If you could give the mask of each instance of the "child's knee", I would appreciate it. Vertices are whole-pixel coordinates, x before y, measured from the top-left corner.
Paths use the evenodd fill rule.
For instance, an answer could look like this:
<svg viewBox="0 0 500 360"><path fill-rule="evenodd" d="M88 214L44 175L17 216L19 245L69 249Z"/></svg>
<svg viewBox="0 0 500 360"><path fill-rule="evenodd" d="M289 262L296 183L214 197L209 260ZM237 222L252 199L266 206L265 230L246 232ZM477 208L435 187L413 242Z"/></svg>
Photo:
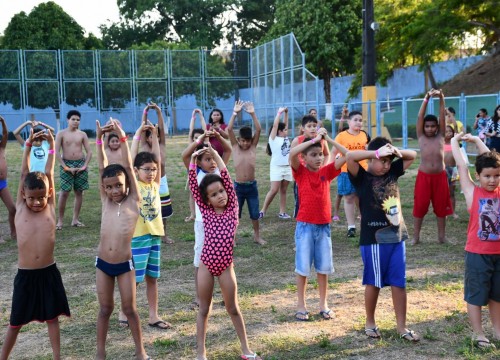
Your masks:
<svg viewBox="0 0 500 360"><path fill-rule="evenodd" d="M226 304L226 309L227 313L231 316L237 316L240 314L240 310L237 304Z"/></svg>
<svg viewBox="0 0 500 360"><path fill-rule="evenodd" d="M111 305L101 305L99 311L99 316L102 317L109 318L111 315L114 309L114 307L111 303Z"/></svg>
<svg viewBox="0 0 500 360"><path fill-rule="evenodd" d="M122 304L122 311L127 317L128 318L133 315L136 311L136 309L131 305L133 304Z"/></svg>

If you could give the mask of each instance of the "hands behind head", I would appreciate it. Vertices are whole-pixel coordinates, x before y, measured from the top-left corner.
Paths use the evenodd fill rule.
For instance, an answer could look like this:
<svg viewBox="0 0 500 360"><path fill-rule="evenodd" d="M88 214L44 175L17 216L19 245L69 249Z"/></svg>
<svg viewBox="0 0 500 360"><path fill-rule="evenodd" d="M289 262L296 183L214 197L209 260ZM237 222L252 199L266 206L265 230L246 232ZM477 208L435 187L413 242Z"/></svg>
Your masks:
<svg viewBox="0 0 500 360"><path fill-rule="evenodd" d="M427 95L429 98L434 97L444 97L443 92L441 89L437 90L437 89L431 89L428 93L427 91Z"/></svg>
<svg viewBox="0 0 500 360"><path fill-rule="evenodd" d="M402 154L399 149L391 144L387 144L381 147L377 150L378 152L378 157L384 157L391 156L393 155L401 158L402 156Z"/></svg>
<svg viewBox="0 0 500 360"><path fill-rule="evenodd" d="M215 151L209 143L208 146L195 151L193 153L191 156L192 159L195 159L202 155L206 153L210 153L210 154L214 155Z"/></svg>
<svg viewBox="0 0 500 360"><path fill-rule="evenodd" d="M30 134L27 141L31 143L35 141L41 141L45 140L49 142L49 144L53 144L54 140L53 136L51 131L47 130L39 131L35 133L33 127L30 131Z"/></svg>
<svg viewBox="0 0 500 360"><path fill-rule="evenodd" d="M349 113L348 107L345 104L342 109L342 117L348 117Z"/></svg>
<svg viewBox="0 0 500 360"><path fill-rule="evenodd" d="M457 141L473 142L477 140L482 141L478 136L475 136L469 133L459 132L460 133L456 133L453 138L454 139Z"/></svg>

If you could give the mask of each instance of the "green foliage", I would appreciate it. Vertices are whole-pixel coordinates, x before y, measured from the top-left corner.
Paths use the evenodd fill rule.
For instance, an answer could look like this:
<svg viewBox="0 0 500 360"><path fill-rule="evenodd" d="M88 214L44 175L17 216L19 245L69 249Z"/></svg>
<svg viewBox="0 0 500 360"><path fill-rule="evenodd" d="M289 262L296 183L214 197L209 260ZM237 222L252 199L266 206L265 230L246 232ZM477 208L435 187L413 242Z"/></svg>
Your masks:
<svg viewBox="0 0 500 360"><path fill-rule="evenodd" d="M312 72L318 74L324 81L325 100L330 103L330 77L351 73L355 72L355 63L354 59L355 49L361 42L361 13L361 0L278 0L276 4L276 22L265 37L266 41L288 33L293 32L306 55L307 66Z"/></svg>

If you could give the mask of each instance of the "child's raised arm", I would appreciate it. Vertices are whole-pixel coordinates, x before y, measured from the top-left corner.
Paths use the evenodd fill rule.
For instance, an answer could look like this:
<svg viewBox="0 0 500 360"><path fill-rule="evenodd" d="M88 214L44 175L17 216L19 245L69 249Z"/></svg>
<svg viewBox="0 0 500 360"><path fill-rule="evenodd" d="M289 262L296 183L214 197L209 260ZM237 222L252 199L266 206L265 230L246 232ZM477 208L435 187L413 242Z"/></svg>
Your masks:
<svg viewBox="0 0 500 360"><path fill-rule="evenodd" d="M199 136L197 140L190 143L182 153L181 156L186 168L189 168L189 166L192 154L195 152L197 146L203 143L208 134L207 130L204 133Z"/></svg>
<svg viewBox="0 0 500 360"><path fill-rule="evenodd" d="M223 150L223 154L222 159L226 164L229 162L232 151L232 147L230 142L228 140L224 139L222 134L216 131L213 131L213 136L215 136L222 146Z"/></svg>
<svg viewBox="0 0 500 360"><path fill-rule="evenodd" d="M54 181L55 152L54 147L55 149L55 143L54 138L50 129L47 129L45 133L40 132L35 135L42 134L40 139L48 141L49 147L47 161L45 165L45 173L48 179L49 185L49 190L52 189L52 196L49 197L48 202L50 204L55 205L56 201Z"/></svg>
<svg viewBox="0 0 500 360"><path fill-rule="evenodd" d="M285 107L279 107L278 111L274 120L272 128L269 136L273 141L277 135L278 129L278 125L280 121L281 115L281 114L285 113L284 118L285 127L289 126L288 125L288 109Z"/></svg>
<svg viewBox="0 0 500 360"><path fill-rule="evenodd" d="M451 140L452 153L456 163L458 169L460 185L463 193L466 200L467 208L470 209L472 205L474 188L475 186L474 182L472 181L464 155L460 149L459 143L465 135L461 132L456 134Z"/></svg>
<svg viewBox="0 0 500 360"><path fill-rule="evenodd" d="M439 128L440 136L443 137L445 136L446 126L445 116L446 112L444 95L442 90L440 90L435 92L435 94L439 96L440 103L439 118ZM456 120L455 122L455 128L456 126Z"/></svg>
<svg viewBox="0 0 500 360"><path fill-rule="evenodd" d="M428 102L432 97L433 88L431 91L427 92L421 105L418 115L417 119L416 130L417 138L419 138L424 135L424 119L428 103Z"/></svg>
<svg viewBox="0 0 500 360"><path fill-rule="evenodd" d="M209 143L208 150L210 152L214 159L220 172L221 171L224 169L226 169L226 161L224 161L218 153L218 152L214 150L210 144Z"/></svg>
<svg viewBox="0 0 500 360"><path fill-rule="evenodd" d="M26 126L31 125L33 129L34 128L33 123L32 121L26 121L23 123L17 128L13 131L13 135L22 147L25 143L24 139L20 136L20 133Z"/></svg>
<svg viewBox="0 0 500 360"><path fill-rule="evenodd" d="M108 160L103 148L103 134L107 132L111 125L107 125L103 127L101 127L99 120L96 120L96 149L98 166L99 174L98 179L98 183L100 194L101 199L107 196L102 185L102 176L104 169L108 164Z"/></svg>
<svg viewBox="0 0 500 360"><path fill-rule="evenodd" d="M157 104L151 102L149 106L148 104L148 109L154 109L156 112L158 120L158 124L159 142L160 145L165 145L166 141L165 132L165 127L164 118L162 112L160 108Z"/></svg>
<svg viewBox="0 0 500 360"><path fill-rule="evenodd" d="M234 106L232 115L231 116L227 127L227 131L231 145L233 146L238 144L233 128L234 126L234 122L237 116L241 111L243 107L244 103L243 101L239 100L237 101L236 101Z"/></svg>
<svg viewBox="0 0 500 360"><path fill-rule="evenodd" d="M290 149L289 157L289 161L291 166L294 170L298 169L300 165L299 154L313 144L322 140L323 134L318 132L315 138L311 140L308 141L304 141L296 146Z"/></svg>
<svg viewBox="0 0 500 360"><path fill-rule="evenodd" d="M348 119L349 113L349 111L346 105L344 105L338 127L338 132L344 131L343 130L343 123L344 119Z"/></svg>
<svg viewBox="0 0 500 360"><path fill-rule="evenodd" d="M1 116L0 115L0 120L2 128L2 138L0 144L0 148L5 149L7 144L8 138L8 131L5 119Z"/></svg>
<svg viewBox="0 0 500 360"><path fill-rule="evenodd" d="M127 177L129 181L129 191L128 196L134 198L134 201L139 201L139 196L138 185L136 177L133 170L133 164L127 140L127 136L125 132L118 124L116 120L112 120L112 127L111 131L117 132L119 136L121 152L122 156L122 165L127 173Z"/></svg>
<svg viewBox="0 0 500 360"><path fill-rule="evenodd" d="M195 123L196 118L196 114L199 114L200 120L200 124L201 128L205 133L206 129L206 123L203 115L200 109L194 109L192 113L192 116L190 121L189 134L189 141L192 142L192 140Z"/></svg>
<svg viewBox="0 0 500 360"><path fill-rule="evenodd" d="M490 150L484 142L478 136L474 136L470 134L464 134L461 139L469 143L474 143L476 146L478 151L478 155L480 155L489 151L491 151Z"/></svg>
<svg viewBox="0 0 500 360"><path fill-rule="evenodd" d="M18 191L16 199L16 205L20 205L25 201L22 194L24 186L24 182L25 178L29 172L30 162L30 155L32 144L33 139L34 141L34 136L33 129L30 129L30 134L25 145L22 158L20 179L18 187ZM0 115L0 121L4 121Z"/></svg>
<svg viewBox="0 0 500 360"><path fill-rule="evenodd" d="M253 146L257 146L260 138L261 130L261 125L256 115L254 105L252 102L246 102L244 106L244 109L252 118L254 126L254 134L252 140L252 144ZM288 122L288 120L287 113L286 112L285 116L287 120L285 121Z"/></svg>

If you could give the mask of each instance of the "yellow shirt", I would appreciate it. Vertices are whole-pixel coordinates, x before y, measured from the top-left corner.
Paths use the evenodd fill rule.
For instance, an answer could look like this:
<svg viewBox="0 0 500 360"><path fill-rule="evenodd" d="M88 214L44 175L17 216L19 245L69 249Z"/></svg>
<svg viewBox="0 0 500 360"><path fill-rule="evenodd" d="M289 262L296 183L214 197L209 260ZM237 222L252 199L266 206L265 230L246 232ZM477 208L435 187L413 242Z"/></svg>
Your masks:
<svg viewBox="0 0 500 360"><path fill-rule="evenodd" d="M137 237L149 234L156 236L164 236L164 231L161 215L161 202L159 192L159 186L154 182L150 184L138 181L138 185L140 196L139 217L137 221L133 237Z"/></svg>
<svg viewBox="0 0 500 360"><path fill-rule="evenodd" d="M358 135L351 135L347 130L341 132L336 136L335 141L342 145L349 151L361 150L365 150L368 142L368 139L365 132L361 131ZM363 160L358 163L366 170L368 165L367 160ZM347 164L344 164L341 169L342 172L347 172Z"/></svg>

